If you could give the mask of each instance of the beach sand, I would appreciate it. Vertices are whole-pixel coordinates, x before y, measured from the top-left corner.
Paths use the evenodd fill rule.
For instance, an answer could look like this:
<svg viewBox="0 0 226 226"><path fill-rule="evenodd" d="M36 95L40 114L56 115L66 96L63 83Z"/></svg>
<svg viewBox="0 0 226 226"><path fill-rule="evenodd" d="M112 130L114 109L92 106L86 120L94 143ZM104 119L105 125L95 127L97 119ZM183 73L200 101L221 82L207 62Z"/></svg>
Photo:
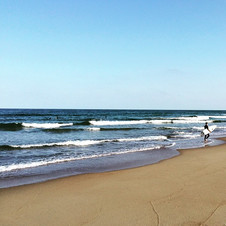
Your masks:
<svg viewBox="0 0 226 226"><path fill-rule="evenodd" d="M44 226L51 225L95 225L99 226L104 225L115 225L130 226L137 225L141 226L150 225L165 225L169 226L184 225L210 225L219 226L226 225L226 144L218 146L187 150L181 150L181 155L161 162L156 164L132 169L103 173L99 173L75 176L59 179L37 184L9 188L0 190L0 225L26 225L30 226L35 225L40 225Z"/></svg>

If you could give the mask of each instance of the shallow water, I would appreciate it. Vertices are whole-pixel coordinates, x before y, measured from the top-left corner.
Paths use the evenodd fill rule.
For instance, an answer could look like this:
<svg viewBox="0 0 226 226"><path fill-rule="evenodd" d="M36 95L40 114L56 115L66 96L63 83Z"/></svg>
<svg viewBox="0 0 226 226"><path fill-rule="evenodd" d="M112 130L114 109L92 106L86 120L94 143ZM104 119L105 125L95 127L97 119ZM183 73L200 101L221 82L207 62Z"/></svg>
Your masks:
<svg viewBox="0 0 226 226"><path fill-rule="evenodd" d="M203 129L204 123L207 122L211 125L216 125L217 127L211 135L208 145L217 145L218 141L213 138L226 136L226 111L185 111L153 110L67 110L1 109L0 114L0 187L6 187L29 183L33 183L45 180L66 176L84 173L97 172L119 169L129 168L154 163L164 159L172 157L178 154L177 149L186 148L201 147L205 145L200 134Z"/></svg>

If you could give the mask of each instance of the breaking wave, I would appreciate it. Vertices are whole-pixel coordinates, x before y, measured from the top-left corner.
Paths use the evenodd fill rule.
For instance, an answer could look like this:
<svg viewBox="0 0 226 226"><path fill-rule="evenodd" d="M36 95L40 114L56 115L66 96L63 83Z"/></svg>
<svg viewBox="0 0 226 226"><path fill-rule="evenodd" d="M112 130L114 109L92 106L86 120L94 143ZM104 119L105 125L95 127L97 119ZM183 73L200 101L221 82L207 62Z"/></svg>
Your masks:
<svg viewBox="0 0 226 226"><path fill-rule="evenodd" d="M192 139L200 137L200 134L192 134L180 133L177 135L172 135L171 137L175 138L179 138Z"/></svg>
<svg viewBox="0 0 226 226"><path fill-rule="evenodd" d="M0 130L5 131L14 131L21 130L23 128L21 123L0 123Z"/></svg>
<svg viewBox="0 0 226 226"><path fill-rule="evenodd" d="M63 124L57 123L22 123L23 128L24 127L33 128L38 128L43 129L43 128L45 129L58 128L62 127L71 126L74 124L72 123L61 123Z"/></svg>
<svg viewBox="0 0 226 226"><path fill-rule="evenodd" d="M93 121L89 121L91 125L105 126L110 125L127 125L142 124L148 123L148 120L140 120L124 121L101 121L103 120L99 121L91 120Z"/></svg>
<svg viewBox="0 0 226 226"><path fill-rule="evenodd" d="M90 127L92 128L88 128L85 130L92 131L100 131L101 129L97 127Z"/></svg>
<svg viewBox="0 0 226 226"><path fill-rule="evenodd" d="M0 149L3 150L21 149L40 148L50 147L59 146L78 146L82 147L83 146L87 146L104 143L107 142L121 142L140 141L159 140L167 140L167 137L165 136L149 136L145 137L129 138L110 139L102 140L84 140L68 141L62 142L48 143L34 144L16 145L4 145L0 146Z"/></svg>
<svg viewBox="0 0 226 226"><path fill-rule="evenodd" d="M48 160L44 161L40 161L28 163L23 163L15 164L7 166L0 166L0 172L8 172L14 170L18 170L27 168L31 168L35 167L48 165L53 164L66 162L79 160L90 159L94 158L105 157L115 155L125 154L138 152L149 151L156 149L164 148L164 146L154 146L152 147L143 148L137 149L133 149L120 151L108 153L97 154L86 156L74 157L62 159Z"/></svg>
<svg viewBox="0 0 226 226"><path fill-rule="evenodd" d="M210 116L196 116L192 117L190 116L188 117L180 117L176 118L158 119L144 120L118 121L106 121L102 120L98 121L94 120L89 121L90 124L96 126L105 126L122 125L127 125L146 124L148 123L153 124L181 124L196 123L213 122L213 120L210 120Z"/></svg>

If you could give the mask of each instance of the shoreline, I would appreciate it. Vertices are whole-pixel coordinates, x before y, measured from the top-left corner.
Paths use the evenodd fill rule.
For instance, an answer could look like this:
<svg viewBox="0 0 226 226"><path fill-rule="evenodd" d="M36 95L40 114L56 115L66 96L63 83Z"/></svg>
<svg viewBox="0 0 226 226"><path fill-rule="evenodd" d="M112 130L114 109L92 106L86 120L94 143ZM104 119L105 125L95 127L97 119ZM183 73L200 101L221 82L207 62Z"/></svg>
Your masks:
<svg viewBox="0 0 226 226"><path fill-rule="evenodd" d="M0 190L13 187L42 183L53 180L81 175L110 172L111 172L137 168L150 165L157 164L163 161L176 157L181 154L181 150L189 150L203 148L209 146L218 146L226 143L226 138L221 137L213 138L213 142L208 143L204 146L199 146L191 148L187 148L171 149L170 151L167 149L158 150L160 149L131 153L127 154L123 154L114 158L103 157L94 159L80 160L80 161L77 167L74 166L75 162L74 161L56 164L51 164L42 167L50 169L51 173L32 176L32 171L30 176L28 175L22 177L16 178L11 177L2 179L2 182L0 182ZM30 168L27 170L33 170L37 168ZM64 164L65 170L61 170ZM148 157L150 152L152 158ZM161 155L159 155L159 151L161 151ZM165 157L160 157L162 155Z"/></svg>
<svg viewBox="0 0 226 226"><path fill-rule="evenodd" d="M225 191L226 183L225 179L226 173L225 163L226 159L226 143L215 146L209 146L201 148L187 149L179 150L180 155L159 162L155 164L128 169L109 172L85 174L56 179L40 183L26 185L15 187L0 189L0 218L3 225L105 225L214 225L225 225L226 221L225 213L226 209L226 198ZM226 142L226 137L220 139Z"/></svg>
<svg viewBox="0 0 226 226"><path fill-rule="evenodd" d="M213 138L223 137L226 136L226 111L200 111L192 110L188 111L180 110L176 111L162 110L146 110L142 111L130 110L121 111L101 110L98 112L94 110L44 110L36 110L32 109L22 110L2 110L0 113L1 118L0 129L2 135L0 139L1 158L0 175L0 189L28 184L38 183L65 177L82 174L104 172L133 168L156 163L165 159L168 159L180 154L177 150L182 148L187 149L202 147L204 143L200 133L203 129L203 125L206 120L212 123L216 122L218 127L209 140L208 145L217 145L221 142Z"/></svg>

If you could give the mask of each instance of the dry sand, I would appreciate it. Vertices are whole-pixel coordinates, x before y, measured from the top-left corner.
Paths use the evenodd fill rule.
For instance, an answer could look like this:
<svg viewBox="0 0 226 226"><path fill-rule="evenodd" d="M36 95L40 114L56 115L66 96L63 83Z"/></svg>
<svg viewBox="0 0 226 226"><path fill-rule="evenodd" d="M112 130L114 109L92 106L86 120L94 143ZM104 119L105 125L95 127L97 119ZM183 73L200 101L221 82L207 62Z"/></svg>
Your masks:
<svg viewBox="0 0 226 226"><path fill-rule="evenodd" d="M128 226L139 225L137 226L154 225L172 226L181 225L208 225L221 226L226 225L226 144L220 146L186 150L182 150L181 155L161 162L157 164L126 170L111 172L82 175L59 179L37 184L9 188L0 190L0 225L25 225L29 226L36 225L46 226L51 225L94 225L101 226L116 225Z"/></svg>

